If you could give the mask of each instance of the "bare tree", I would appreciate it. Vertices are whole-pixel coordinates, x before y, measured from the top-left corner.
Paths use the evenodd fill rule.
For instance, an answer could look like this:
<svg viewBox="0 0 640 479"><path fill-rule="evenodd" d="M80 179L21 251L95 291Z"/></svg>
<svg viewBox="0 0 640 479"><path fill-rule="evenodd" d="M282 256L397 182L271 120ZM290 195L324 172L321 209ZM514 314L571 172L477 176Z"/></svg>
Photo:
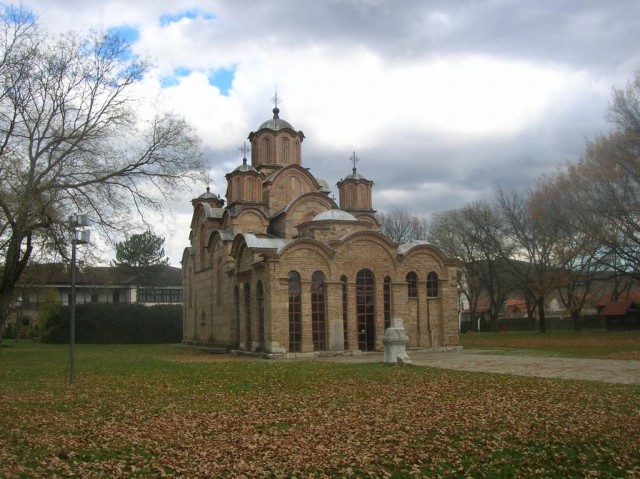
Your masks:
<svg viewBox="0 0 640 479"><path fill-rule="evenodd" d="M420 239L425 239L427 235L427 227L428 223L426 219L414 214L407 210L403 209L395 209L388 212L380 212L376 214L377 219L381 226L381 232L393 241L397 243L405 243L411 240Z"/></svg>
<svg viewBox="0 0 640 479"><path fill-rule="evenodd" d="M593 235L587 234L581 226L579 216L574 214L573 203L575 185L568 181L565 174L561 173L552 178L543 178L538 181L535 193L531 199L536 209L554 217L559 229L557 239L552 246L553 252L551 256L554 262L554 273L557 277L558 291L561 301L571 316L574 327L578 332L581 328L580 319L582 310L601 290L605 283L605 278L601 257L602 252L600 243Z"/></svg>
<svg viewBox="0 0 640 479"><path fill-rule="evenodd" d="M613 104L610 109L609 118L613 123L613 131L589 143L584 157L578 164L567 166L566 179L567 183L572 185L572 210L579 219L582 231L594 238L601 244L601 260L608 269L631 275L640 280L640 184L640 70L632 81L624 90L614 90Z"/></svg>
<svg viewBox="0 0 640 479"><path fill-rule="evenodd" d="M500 254L509 250L502 227L502 220L494 205L487 202L478 201L459 209L434 214L429 225L428 241L441 249L447 254L460 260L464 265L466 276L466 286L459 285L469 301L471 317L475 318L479 299L485 295L489 301L489 310L492 326L497 328L499 311L513 285Z"/></svg>
<svg viewBox="0 0 640 479"><path fill-rule="evenodd" d="M148 72L149 65L132 57L125 42L112 34L96 32L84 37L71 33L56 37L47 36L23 11L5 7L0 22L0 176L0 255L5 260L0 271L0 331L6 321L14 289L32 255L38 251L57 250L64 255L70 234L65 220L70 213L88 212L98 227L107 230L121 228L132 210L141 214L150 208L159 211L171 193L177 193L188 181L201 177L202 170L198 139L184 119L171 114L159 114L147 122L142 122L137 115L139 104L131 88Z"/></svg>
<svg viewBox="0 0 640 479"><path fill-rule="evenodd" d="M514 191L497 188L496 193L504 221L504 230L515 247L512 251L506 251L503 256L512 270L514 277L518 279L526 298L535 300L535 307L528 303L528 312L530 316L535 308L538 312L540 332L546 332L545 311L545 298L560 285L562 276L562 265L563 259L558 257L558 244L565 240L564 218L562 209L555 206L552 202L544 201L544 191L540 189L535 190L524 196Z"/></svg>

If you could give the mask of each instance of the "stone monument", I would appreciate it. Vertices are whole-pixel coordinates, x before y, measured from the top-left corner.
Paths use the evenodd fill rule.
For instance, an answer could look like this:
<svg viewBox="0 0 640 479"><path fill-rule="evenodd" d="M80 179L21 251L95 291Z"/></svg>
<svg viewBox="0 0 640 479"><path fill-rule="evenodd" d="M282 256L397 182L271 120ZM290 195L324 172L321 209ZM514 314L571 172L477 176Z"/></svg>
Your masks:
<svg viewBox="0 0 640 479"><path fill-rule="evenodd" d="M406 346L409 339L405 332L402 318L393 318L393 326L386 329L382 342L384 346L384 364L411 364L411 361L406 352Z"/></svg>

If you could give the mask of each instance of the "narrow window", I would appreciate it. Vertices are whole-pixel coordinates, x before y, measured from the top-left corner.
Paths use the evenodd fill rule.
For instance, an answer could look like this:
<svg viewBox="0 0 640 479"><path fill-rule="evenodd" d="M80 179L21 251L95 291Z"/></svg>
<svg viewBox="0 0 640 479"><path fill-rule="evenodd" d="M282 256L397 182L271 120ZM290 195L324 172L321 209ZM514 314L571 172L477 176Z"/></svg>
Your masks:
<svg viewBox="0 0 640 479"><path fill-rule="evenodd" d="M391 279L388 275L384 279L383 291L384 301L384 326L385 330L391 326Z"/></svg>
<svg viewBox="0 0 640 479"><path fill-rule="evenodd" d="M258 282L257 286L258 320L259 334L259 338L260 350L264 352L265 350L265 325L264 302L264 294L262 282Z"/></svg>
<svg viewBox="0 0 640 479"><path fill-rule="evenodd" d="M438 297L439 282L437 273L433 272L429 272L427 276L427 297L431 298Z"/></svg>
<svg viewBox="0 0 640 479"><path fill-rule="evenodd" d="M246 328L246 349L250 351L252 350L252 336L251 313L251 307L250 288L249 284L245 284L244 291L245 308Z"/></svg>
<svg viewBox="0 0 640 479"><path fill-rule="evenodd" d="M325 298L325 275L318 271L313 273L312 278L311 290L312 314L312 334L314 350L318 351L322 351L326 350L326 331Z"/></svg>
<svg viewBox="0 0 640 479"><path fill-rule="evenodd" d="M240 179L238 178L237 177L234 181L234 185L233 198L234 201L242 200Z"/></svg>
<svg viewBox="0 0 640 479"><path fill-rule="evenodd" d="M270 140L270 139L265 137L264 144L265 163L270 163L271 161Z"/></svg>
<svg viewBox="0 0 640 479"><path fill-rule="evenodd" d="M347 277L343 275L340 279L342 284L342 311L343 327L343 331L344 349L347 350L349 349L348 334L348 302L347 281Z"/></svg>
<svg viewBox="0 0 640 479"><path fill-rule="evenodd" d="M360 350L367 351L375 350L375 280L372 272L368 269L364 269L359 271L356 277L356 322L358 333L358 346Z"/></svg>
<svg viewBox="0 0 640 479"><path fill-rule="evenodd" d="M289 141L287 138L283 138L281 144L282 148L281 153L282 162L284 165L288 165L289 159Z"/></svg>
<svg viewBox="0 0 640 479"><path fill-rule="evenodd" d="M409 272L406 276L406 280L408 287L408 297L413 298L417 297L418 294L417 283L418 280L417 275L415 272Z"/></svg>
<svg viewBox="0 0 640 479"><path fill-rule="evenodd" d="M240 337L240 303L239 290L238 286L234 286L234 311L235 319L234 324L235 328L234 333L234 341L237 347L239 347Z"/></svg>
<svg viewBox="0 0 640 479"><path fill-rule="evenodd" d="M301 284L300 275L294 271L289 273L288 295L289 297L289 352L300 352L301 350L302 333L301 310L301 300L300 296L301 288Z"/></svg>

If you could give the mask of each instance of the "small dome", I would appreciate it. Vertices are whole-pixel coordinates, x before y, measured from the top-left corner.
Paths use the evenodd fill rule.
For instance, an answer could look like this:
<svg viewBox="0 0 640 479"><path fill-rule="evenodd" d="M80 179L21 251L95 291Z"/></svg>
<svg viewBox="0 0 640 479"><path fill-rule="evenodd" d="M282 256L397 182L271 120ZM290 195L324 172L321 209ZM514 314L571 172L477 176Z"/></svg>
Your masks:
<svg viewBox="0 0 640 479"><path fill-rule="evenodd" d="M284 120L279 118L279 110L276 106L273 110L274 115L273 118L268 120L261 124L257 130L268 129L276 131L283 129L289 129L295 131L292 125L288 122Z"/></svg>
<svg viewBox="0 0 640 479"><path fill-rule="evenodd" d="M217 195L211 192L209 187L207 187L206 190L207 191L199 196L198 195L198 199L220 199L219 195Z"/></svg>
<svg viewBox="0 0 640 479"><path fill-rule="evenodd" d="M326 220L337 221L357 221L357 218L345 211L336 209L332 209L323 212L315 216L312 221L322 221Z"/></svg>
<svg viewBox="0 0 640 479"><path fill-rule="evenodd" d="M247 172L252 171L257 172L257 170L251 165L247 163L247 159L243 157L243 164L234 169L234 172L238 171L239 172Z"/></svg>
<svg viewBox="0 0 640 479"><path fill-rule="evenodd" d="M368 181L365 177L358 173L357 174L356 168L353 168L352 172L353 173L344 178L346 180L364 180Z"/></svg>

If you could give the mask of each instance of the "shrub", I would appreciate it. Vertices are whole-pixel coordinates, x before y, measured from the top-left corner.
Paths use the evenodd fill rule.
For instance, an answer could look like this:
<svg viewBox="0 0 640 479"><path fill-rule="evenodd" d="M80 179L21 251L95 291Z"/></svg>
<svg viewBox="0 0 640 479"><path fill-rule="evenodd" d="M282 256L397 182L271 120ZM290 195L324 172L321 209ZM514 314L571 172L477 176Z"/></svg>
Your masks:
<svg viewBox="0 0 640 479"><path fill-rule="evenodd" d="M174 343L182 341L182 305L163 305L149 306L122 304L87 304L76 306L75 325L75 342L80 343L107 344ZM68 341L69 337L70 307L62 307L48 317L42 341L49 343L64 343Z"/></svg>

